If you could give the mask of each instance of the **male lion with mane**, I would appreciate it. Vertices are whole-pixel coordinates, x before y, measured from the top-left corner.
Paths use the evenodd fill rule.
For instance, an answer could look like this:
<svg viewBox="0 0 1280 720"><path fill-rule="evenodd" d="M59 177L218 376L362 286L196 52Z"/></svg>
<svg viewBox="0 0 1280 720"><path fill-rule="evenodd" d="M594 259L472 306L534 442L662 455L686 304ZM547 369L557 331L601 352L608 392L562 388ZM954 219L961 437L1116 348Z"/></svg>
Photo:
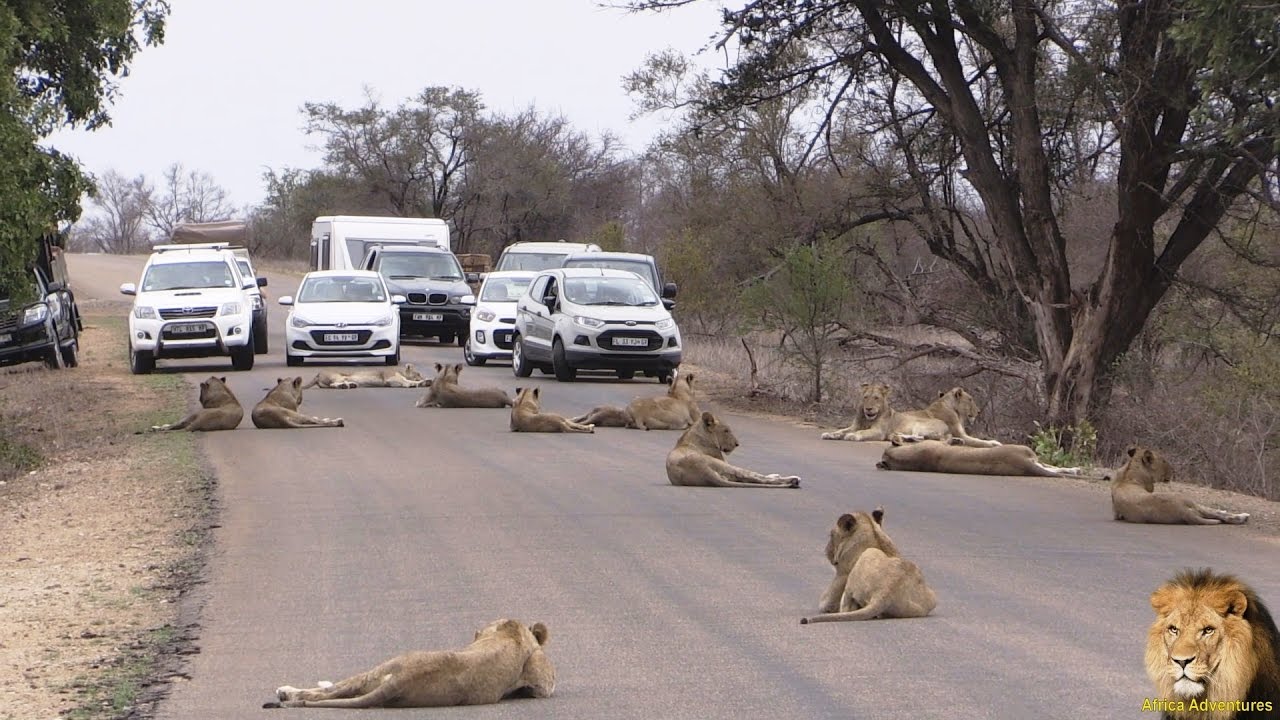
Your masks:
<svg viewBox="0 0 1280 720"><path fill-rule="evenodd" d="M370 369L347 371L328 369L320 371L314 378L301 388L305 389L316 387L323 389L347 389L385 387L404 388L425 387L430 385L432 381L423 377L419 371L408 362L403 369L391 368Z"/></svg>
<svg viewBox="0 0 1280 720"><path fill-rule="evenodd" d="M710 412L704 412L698 422L684 432L667 456L666 469L670 484L678 486L741 487L748 488L799 488L801 479L797 476L767 475L732 465L724 457L740 445L730 426L721 422Z"/></svg>
<svg viewBox="0 0 1280 720"><path fill-rule="evenodd" d="M242 406L226 384L226 379L212 376L200 383L199 399L202 408L175 423L151 426L150 431L174 431L178 430L205 431L234 430L240 424L244 413Z"/></svg>
<svg viewBox="0 0 1280 720"><path fill-rule="evenodd" d="M281 429L331 427L344 427L343 418L322 418L304 415L296 411L302 401L302 377L292 378L279 378L276 385L252 410L251 419L255 427L262 429Z"/></svg>
<svg viewBox="0 0 1280 720"><path fill-rule="evenodd" d="M862 395L859 415L850 426L836 431L823 433L820 438L830 440L883 441L897 435L910 439L928 439L948 441L973 447L993 447L1001 445L999 441L979 439L969 435L965 427L979 415L979 409L973 397L961 387L939 392L938 398L925 409L897 412L889 405L889 397L892 391L888 385L863 383L861 387Z"/></svg>
<svg viewBox="0 0 1280 720"><path fill-rule="evenodd" d="M556 679L554 666L544 652L550 635L547 627L540 622L528 627L516 620L500 619L475 632L473 643L460 650L410 652L387 661L370 670L337 683L322 683L312 690L283 686L276 690L278 701L264 704L263 708L298 707L333 708L408 708L492 704L509 697L547 698L554 694Z"/></svg>
<svg viewBox="0 0 1280 720"><path fill-rule="evenodd" d="M574 418L574 422L592 424L599 427L622 427L647 430L684 430L698 421L700 411L692 385L695 377L693 372L677 372L665 395L635 398L624 408L613 406L598 406L584 415Z"/></svg>
<svg viewBox="0 0 1280 720"><path fill-rule="evenodd" d="M1113 512L1116 520L1134 523L1210 525L1223 524L1244 524L1250 516L1246 513L1234 513L1201 505L1177 493L1154 493L1156 482L1171 482L1174 474L1173 468L1164 457L1150 449L1135 445L1127 449L1129 458L1111 481Z"/></svg>
<svg viewBox="0 0 1280 720"><path fill-rule="evenodd" d="M1252 589L1233 576L1202 569L1182 571L1151 594L1150 602L1157 616L1149 629L1145 655L1146 672L1156 688L1155 709L1162 711L1164 720L1273 720L1280 715L1280 633L1269 611Z"/></svg>

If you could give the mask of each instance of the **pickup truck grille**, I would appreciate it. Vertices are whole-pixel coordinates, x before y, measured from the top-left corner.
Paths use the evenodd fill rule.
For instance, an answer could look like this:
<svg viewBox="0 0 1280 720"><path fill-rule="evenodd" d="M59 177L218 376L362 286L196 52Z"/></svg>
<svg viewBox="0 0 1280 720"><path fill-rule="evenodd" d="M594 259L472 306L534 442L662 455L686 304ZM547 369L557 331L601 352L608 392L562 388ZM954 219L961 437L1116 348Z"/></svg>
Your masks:
<svg viewBox="0 0 1280 720"><path fill-rule="evenodd" d="M18 319L17 315L10 315L6 316L0 316L0 332L8 332L16 329L18 323Z"/></svg>
<svg viewBox="0 0 1280 720"><path fill-rule="evenodd" d="M167 320L193 318L201 319L215 317L218 307L185 307L183 308L167 308L159 310L160 318Z"/></svg>

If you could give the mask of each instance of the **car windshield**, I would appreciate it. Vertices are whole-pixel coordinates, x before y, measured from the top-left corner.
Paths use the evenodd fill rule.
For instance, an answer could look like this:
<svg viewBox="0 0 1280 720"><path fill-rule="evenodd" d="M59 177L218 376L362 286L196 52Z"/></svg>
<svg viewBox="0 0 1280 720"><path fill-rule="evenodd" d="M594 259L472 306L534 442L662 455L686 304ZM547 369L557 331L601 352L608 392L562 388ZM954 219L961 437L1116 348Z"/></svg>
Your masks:
<svg viewBox="0 0 1280 720"><path fill-rule="evenodd" d="M400 254L383 254L379 264L380 272L389 279L409 279L422 278L459 280L463 277L460 266L454 256L445 254L406 253Z"/></svg>
<svg viewBox="0 0 1280 720"><path fill-rule="evenodd" d="M507 252L501 258L499 264L495 269L499 271L508 270L519 270L536 272L561 266L567 253Z"/></svg>
<svg viewBox="0 0 1280 720"><path fill-rule="evenodd" d="M656 291L657 285L657 278L653 275L652 265L642 261L617 259L605 259L597 260L575 259L566 262L564 267L577 267L611 269L633 272L646 280Z"/></svg>
<svg viewBox="0 0 1280 720"><path fill-rule="evenodd" d="M225 261L218 261L153 264L147 271L142 281L142 291L155 291L235 287L235 281L230 268Z"/></svg>
<svg viewBox="0 0 1280 720"><path fill-rule="evenodd" d="M491 302L514 302L524 295L531 281L531 278L488 278L482 290L480 301Z"/></svg>
<svg viewBox="0 0 1280 720"><path fill-rule="evenodd" d="M658 304L659 300L646 282L637 277L632 278L618 277L590 277L588 278L567 278L564 283L564 296L569 302L579 305L651 306Z"/></svg>
<svg viewBox="0 0 1280 720"><path fill-rule="evenodd" d="M299 291L297 301L301 303L318 302L386 302L386 296L382 283L373 278L366 277L340 276L308 277L303 283Z"/></svg>

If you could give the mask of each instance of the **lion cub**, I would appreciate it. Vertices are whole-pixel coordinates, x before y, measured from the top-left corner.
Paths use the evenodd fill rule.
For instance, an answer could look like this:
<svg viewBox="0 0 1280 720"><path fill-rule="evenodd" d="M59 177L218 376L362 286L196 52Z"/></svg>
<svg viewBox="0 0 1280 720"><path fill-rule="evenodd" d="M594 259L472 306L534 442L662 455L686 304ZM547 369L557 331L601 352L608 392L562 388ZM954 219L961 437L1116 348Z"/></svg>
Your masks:
<svg viewBox="0 0 1280 720"><path fill-rule="evenodd" d="M302 377L293 378L278 378L276 386L252 409L251 420L256 427L262 429L279 429L325 427L344 427L343 418L324 418L302 415L296 411L302 401Z"/></svg>
<svg viewBox="0 0 1280 720"><path fill-rule="evenodd" d="M895 545L882 528L884 511L879 507L870 514L859 512L840 516L831 530L825 552L828 560L835 568L835 578L820 599L820 615L802 618L801 624L886 618L911 618L927 616L937 606L936 594L927 586L922 573L916 564L901 557Z"/></svg>
<svg viewBox="0 0 1280 720"><path fill-rule="evenodd" d="M511 409L510 428L512 432L579 433L594 433L594 425L577 423L561 415L553 413L544 413L540 411L540 387L522 388L517 387L516 392L517 397Z"/></svg>
<svg viewBox="0 0 1280 720"><path fill-rule="evenodd" d="M703 412L698 422L684 432L667 456L666 469L670 484L678 486L743 487L754 488L799 488L801 478L797 476L766 475L729 464L724 457L740 445L729 425L720 422L711 412Z"/></svg>
<svg viewBox="0 0 1280 720"><path fill-rule="evenodd" d="M1149 449L1135 445L1128 448L1129 459L1111 481L1113 512L1116 520L1135 523L1213 525L1222 523L1244 524L1250 516L1246 513L1233 513L1200 505L1177 493L1154 493L1156 482L1171 482L1174 474L1172 466L1160 455Z"/></svg>
<svg viewBox="0 0 1280 720"><path fill-rule="evenodd" d="M500 619L477 631L471 644L460 650L410 652L387 661L370 670L339 682L310 689L282 686L276 690L278 701L264 704L264 708L295 707L340 708L407 708L491 704L516 695L537 698L548 698L555 692L556 670L544 651L550 635L547 627L540 622L528 627L516 620Z"/></svg>
<svg viewBox="0 0 1280 720"><path fill-rule="evenodd" d="M574 418L574 422L587 423L603 427L623 427L648 430L684 430L698 421L700 411L693 388L694 373L679 373L673 378L666 395L633 399L625 408L614 406L598 406L584 415Z"/></svg>
<svg viewBox="0 0 1280 720"><path fill-rule="evenodd" d="M233 430L240 424L244 414L242 406L226 384L226 378L211 377L200 383L199 398L201 408L178 422L169 424L152 426L150 431L173 431L177 430L204 431Z"/></svg>
<svg viewBox="0 0 1280 720"><path fill-rule="evenodd" d="M504 390L496 387L472 388L462 388L459 384L459 376L463 368L461 363L450 366L435 363L436 377L430 382L427 392L416 402L416 407L465 408L500 408L510 406L514 403Z"/></svg>

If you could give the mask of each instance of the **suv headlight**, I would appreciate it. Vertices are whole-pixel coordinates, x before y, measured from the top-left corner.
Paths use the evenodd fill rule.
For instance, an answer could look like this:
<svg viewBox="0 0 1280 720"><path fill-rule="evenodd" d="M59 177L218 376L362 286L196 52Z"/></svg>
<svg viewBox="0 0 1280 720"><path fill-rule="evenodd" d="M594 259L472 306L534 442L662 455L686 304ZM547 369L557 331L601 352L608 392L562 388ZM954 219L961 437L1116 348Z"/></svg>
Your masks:
<svg viewBox="0 0 1280 720"><path fill-rule="evenodd" d="M138 319L156 319L157 315L154 308L146 306L136 306L133 311L134 317Z"/></svg>
<svg viewBox="0 0 1280 720"><path fill-rule="evenodd" d="M305 328L315 324L298 315L293 315L290 319L290 326L297 328Z"/></svg>
<svg viewBox="0 0 1280 720"><path fill-rule="evenodd" d="M671 317L666 319L660 320L655 323L656 329L661 330L665 330L669 329L674 326L674 321Z"/></svg>
<svg viewBox="0 0 1280 720"><path fill-rule="evenodd" d="M371 323L374 326L381 327L385 327L391 325L394 321L394 316L389 315L381 318Z"/></svg>
<svg viewBox="0 0 1280 720"><path fill-rule="evenodd" d="M25 327L43 322L49 317L49 309L47 305L41 303L25 307L20 325Z"/></svg>
<svg viewBox="0 0 1280 720"><path fill-rule="evenodd" d="M242 304L238 302L231 302L223 304L220 310L220 315L234 315L242 313Z"/></svg>
<svg viewBox="0 0 1280 720"><path fill-rule="evenodd" d="M451 302L455 304L461 304L474 305L476 301L474 294L465 294L463 295L455 296L451 297Z"/></svg>
<svg viewBox="0 0 1280 720"><path fill-rule="evenodd" d="M485 308L484 310L479 310L476 314L477 319L483 322L492 322L496 316L494 312Z"/></svg>
<svg viewBox="0 0 1280 720"><path fill-rule="evenodd" d="M575 316L574 321L578 324L586 328L597 329L604 326L605 322L601 320L584 316Z"/></svg>

